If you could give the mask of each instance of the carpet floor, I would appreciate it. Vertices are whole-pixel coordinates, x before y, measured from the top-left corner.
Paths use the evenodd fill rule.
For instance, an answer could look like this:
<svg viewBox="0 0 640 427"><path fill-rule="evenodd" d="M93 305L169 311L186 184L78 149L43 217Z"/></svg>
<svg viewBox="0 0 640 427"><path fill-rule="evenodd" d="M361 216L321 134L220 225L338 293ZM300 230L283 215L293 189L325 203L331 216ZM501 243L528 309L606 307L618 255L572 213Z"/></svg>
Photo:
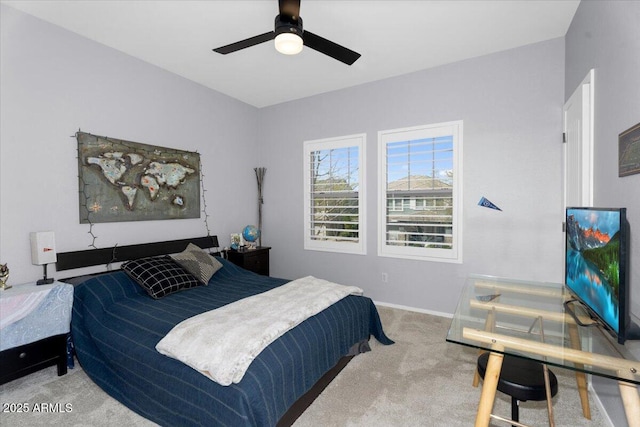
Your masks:
<svg viewBox="0 0 640 427"><path fill-rule="evenodd" d="M372 352L356 356L295 423L293 427L343 426L473 426L481 387L475 388L471 386L477 354L473 349L445 342L450 319L386 307L378 307L386 333L397 343L391 346L384 346L371 339ZM77 426L151 426L156 425L134 413L106 394L89 379L78 365L66 375L57 378L55 366L0 386L0 425L13 427L54 425ZM556 426L579 427L599 427L608 425L590 397L592 420L583 419L573 372L553 367L559 382L559 391L553 400ZM520 409L520 421L531 426L548 426L546 402L522 402ZM510 414L510 398L498 392L493 413L509 418ZM8 412L10 404L29 403L30 413ZM494 422L497 427L506 424Z"/></svg>

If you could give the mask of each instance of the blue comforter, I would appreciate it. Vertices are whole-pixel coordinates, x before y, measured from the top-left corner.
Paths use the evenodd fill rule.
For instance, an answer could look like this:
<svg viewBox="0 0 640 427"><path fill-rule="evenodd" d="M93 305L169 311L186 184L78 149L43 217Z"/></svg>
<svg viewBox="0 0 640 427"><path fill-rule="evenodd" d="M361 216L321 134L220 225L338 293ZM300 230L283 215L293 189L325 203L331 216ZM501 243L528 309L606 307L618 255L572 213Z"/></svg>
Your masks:
<svg viewBox="0 0 640 427"><path fill-rule="evenodd" d="M72 332L77 356L84 370L107 393L137 413L161 425L174 426L274 426L291 405L314 385L355 344L368 339L371 334L384 344L393 343L384 334L376 308L368 297L348 296L285 334L258 355L239 384L221 386L181 362L162 355L155 350L155 345L178 323L197 314L220 307L237 300L285 284L285 280L260 276L237 267L222 259L223 267L212 278L208 286L200 286L154 300L121 270L89 279L75 288L72 322Z"/></svg>

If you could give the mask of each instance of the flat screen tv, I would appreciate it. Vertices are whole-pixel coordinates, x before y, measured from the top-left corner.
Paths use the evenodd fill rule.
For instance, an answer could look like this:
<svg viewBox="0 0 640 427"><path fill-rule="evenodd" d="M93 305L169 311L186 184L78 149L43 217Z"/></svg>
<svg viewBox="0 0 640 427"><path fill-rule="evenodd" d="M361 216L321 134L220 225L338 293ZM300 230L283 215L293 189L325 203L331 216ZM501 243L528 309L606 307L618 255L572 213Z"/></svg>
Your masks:
<svg viewBox="0 0 640 427"><path fill-rule="evenodd" d="M632 324L629 311L628 259L629 247L629 229L626 217L626 208L608 208L572 207L566 209L566 243L565 266L565 285L571 292L589 311L602 324L616 337L619 343L623 344L626 339L637 339L637 326Z"/></svg>

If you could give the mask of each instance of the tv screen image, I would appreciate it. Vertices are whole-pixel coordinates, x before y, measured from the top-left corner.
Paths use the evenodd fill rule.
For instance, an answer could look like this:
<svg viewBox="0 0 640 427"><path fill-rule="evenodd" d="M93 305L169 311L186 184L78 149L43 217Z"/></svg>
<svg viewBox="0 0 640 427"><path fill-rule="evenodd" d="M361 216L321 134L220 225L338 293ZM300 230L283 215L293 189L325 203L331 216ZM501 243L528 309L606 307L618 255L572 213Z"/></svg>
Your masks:
<svg viewBox="0 0 640 427"><path fill-rule="evenodd" d="M566 212L566 256L565 285L614 332L620 336L625 332L621 329L624 325L626 289L625 276L626 235L625 231L626 209L568 208Z"/></svg>

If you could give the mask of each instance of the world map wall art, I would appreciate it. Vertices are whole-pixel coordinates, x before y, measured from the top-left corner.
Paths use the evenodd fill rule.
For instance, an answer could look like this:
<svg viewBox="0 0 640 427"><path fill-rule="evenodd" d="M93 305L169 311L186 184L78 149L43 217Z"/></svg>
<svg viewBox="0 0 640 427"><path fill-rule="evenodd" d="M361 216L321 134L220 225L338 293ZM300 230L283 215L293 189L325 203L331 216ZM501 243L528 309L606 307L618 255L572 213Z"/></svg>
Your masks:
<svg viewBox="0 0 640 427"><path fill-rule="evenodd" d="M80 223L95 223L152 220L196 218L200 218L200 157L198 153L150 145L89 134L77 131L79 182L79 213Z"/></svg>

